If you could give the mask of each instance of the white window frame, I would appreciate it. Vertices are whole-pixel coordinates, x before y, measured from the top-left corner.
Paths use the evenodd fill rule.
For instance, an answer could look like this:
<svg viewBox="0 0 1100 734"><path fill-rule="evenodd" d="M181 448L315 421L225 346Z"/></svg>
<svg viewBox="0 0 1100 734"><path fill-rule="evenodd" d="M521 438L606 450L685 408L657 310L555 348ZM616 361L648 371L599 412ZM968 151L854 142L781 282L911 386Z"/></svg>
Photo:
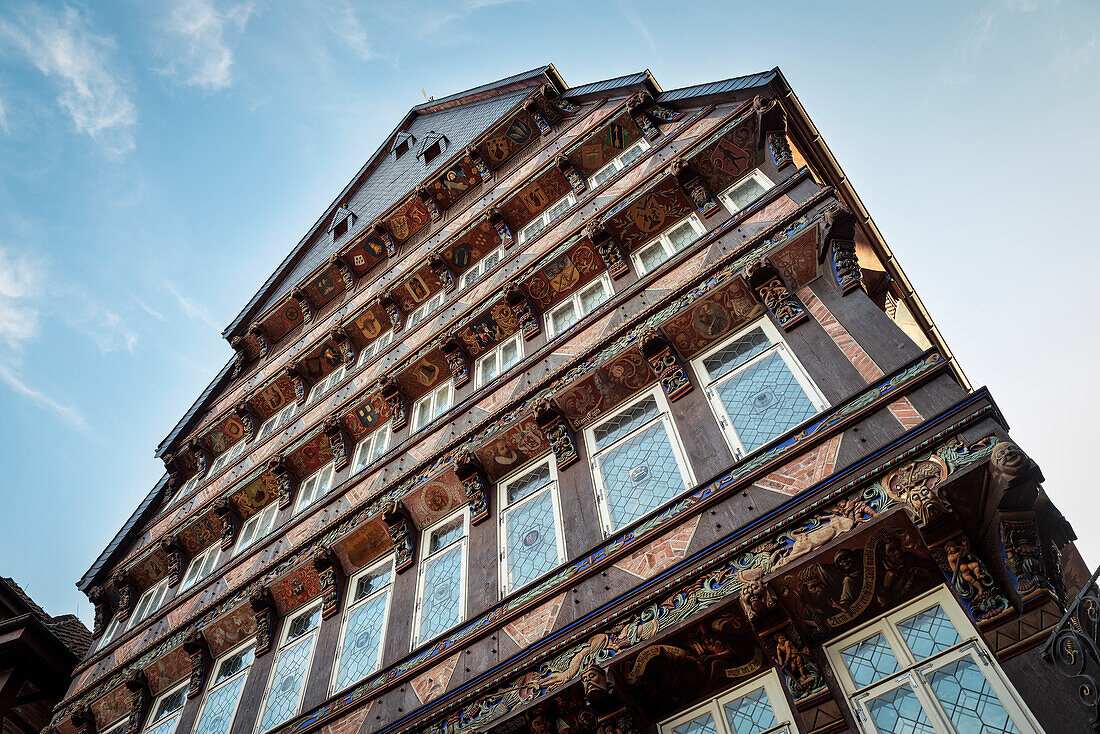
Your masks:
<svg viewBox="0 0 1100 734"><path fill-rule="evenodd" d="M221 549L220 543L216 540L210 546L191 559L183 576L180 585L180 593L186 591L211 575L217 568L220 561ZM213 558L213 562L206 573L201 572L210 558ZM193 577L192 570L196 570Z"/></svg>
<svg viewBox="0 0 1100 734"><path fill-rule="evenodd" d="M242 522L238 535L233 554L235 556L246 550L271 534L278 514L278 502L274 500ZM262 535L257 529L256 534L246 543L244 543L247 528L252 524L258 527L262 526L264 513L266 513L268 528Z"/></svg>
<svg viewBox="0 0 1100 734"><path fill-rule="evenodd" d="M678 251L669 237L670 232L680 227L686 222L691 226L695 233L695 237L692 242L707 232L706 228L697 214L691 213L686 217L679 220L666 228L659 234L631 253L631 258L636 272L641 276L653 271L646 269L641 256L642 252L653 247L659 247L665 252L665 257L654 269L665 263L688 246L690 242Z"/></svg>
<svg viewBox="0 0 1100 734"><path fill-rule="evenodd" d="M298 514L325 496L332 488L335 478L335 462L331 461L316 471L299 484L296 494L294 514ZM320 488L322 483L325 483L324 489Z"/></svg>
<svg viewBox="0 0 1100 734"><path fill-rule="evenodd" d="M681 492L685 492L695 486L696 479L685 449L682 443L666 397L658 384L624 401L613 410L585 428L584 433L600 518L605 535L609 536L621 529L613 526L603 477L597 462L598 456L608 452L647 429L657 421L663 424L676 462L685 485ZM597 449L595 430L621 413L649 398L656 399L659 411L659 416L636 428L607 446ZM637 521L654 510L650 509L626 522L623 527Z"/></svg>
<svg viewBox="0 0 1100 734"><path fill-rule="evenodd" d="M201 479L201 475L197 472L188 479L172 497L169 501L166 507L171 507L188 494L198 485Z"/></svg>
<svg viewBox="0 0 1100 734"><path fill-rule="evenodd" d="M379 458L370 459L359 465L365 453L368 456L380 450L384 453L388 449L392 433L392 421L387 421L369 434L357 444L352 465L352 472L356 473L363 470ZM381 449L376 448L381 444Z"/></svg>
<svg viewBox="0 0 1100 734"><path fill-rule="evenodd" d="M291 400L288 404L280 408L265 421L256 435L256 443L264 440L275 433L290 422L297 412L298 406L295 400Z"/></svg>
<svg viewBox="0 0 1100 734"><path fill-rule="evenodd" d="M445 392L447 393L448 411L454 406L454 379L448 379L419 398L413 403L410 419L410 432L416 432L424 428L446 413L446 411L439 416L435 415L439 395ZM420 406L425 404L429 405L428 417L425 422L418 424L416 419Z"/></svg>
<svg viewBox="0 0 1100 734"><path fill-rule="evenodd" d="M567 557L563 522L559 492L558 475L555 456L551 453L498 481L498 522L499 570L500 588L502 597L523 588L531 581L511 588L509 584L507 530L507 521L510 509L524 505L545 492L549 492L553 508L557 559L557 565L564 563ZM550 482L548 488L537 491L513 503L508 503L507 487L544 465L550 466Z"/></svg>
<svg viewBox="0 0 1100 734"><path fill-rule="evenodd" d="M549 205L541 212L521 228L517 237L517 244L522 244L537 236L547 229L573 207L577 201L574 193L570 191L558 200ZM556 213L551 215L563 202L567 202L567 206Z"/></svg>
<svg viewBox="0 0 1100 734"><path fill-rule="evenodd" d="M446 291L442 288L430 296L414 309L410 313L408 317L408 328L410 329L415 326L444 305L446 298Z"/></svg>
<svg viewBox="0 0 1100 734"><path fill-rule="evenodd" d="M120 621L117 611L111 619L104 631L96 648L97 651L101 650L111 643L116 638L126 629L126 621Z"/></svg>
<svg viewBox="0 0 1100 734"><path fill-rule="evenodd" d="M559 303L548 309L545 320L549 340L564 332L555 328L555 315L570 309L575 316L574 324L580 321L585 315L581 299L582 294L597 286L601 286L604 294L601 304L610 299L614 294L611 279L607 273L603 273L598 277L587 283L568 296Z"/></svg>
<svg viewBox="0 0 1100 734"><path fill-rule="evenodd" d="M777 723L773 727L763 730L769 734L795 734L798 730L793 711L791 710L784 687L776 670L772 669L706 700L681 713L660 722L657 726L658 734L672 734L677 727L700 717L705 713L710 713L718 734L731 734L728 721L724 711L724 704L743 697L763 688L770 704Z"/></svg>
<svg viewBox="0 0 1100 734"><path fill-rule="evenodd" d="M243 437L234 444L218 455L208 470L207 474L211 476L222 469L228 467L238 458L243 454L248 442Z"/></svg>
<svg viewBox="0 0 1100 734"><path fill-rule="evenodd" d="M763 317L734 332L697 356L691 361L700 385L702 386L713 414L736 460L740 460L748 453L734 429L726 408L714 388L715 384L729 379L765 358L773 352L777 352L802 388L807 397L819 413L827 408L829 403L786 343L782 335L769 318ZM757 329L762 330L771 343L769 347L720 377L712 379L705 365L705 360L747 334Z"/></svg>
<svg viewBox="0 0 1100 734"><path fill-rule="evenodd" d="M224 680L219 682L215 683L220 667L228 660L245 651L250 647L254 648L256 644L255 638L250 640L236 647L219 657L212 667L211 684L204 693L202 704L195 719L195 725L194 734L198 734L198 727L201 722L210 698L214 693L231 684L239 678L248 676L255 661L255 653L252 662ZM243 685L228 719L225 734L230 734L244 694Z"/></svg>
<svg viewBox="0 0 1100 734"><path fill-rule="evenodd" d="M733 200L733 192L750 180L754 181L762 186L764 190L759 196L762 196L775 186L775 183L758 168L755 168L750 171L738 179L723 191L719 194L718 198L730 213L735 213L746 207L739 207Z"/></svg>
<svg viewBox="0 0 1100 734"><path fill-rule="evenodd" d="M464 290L483 277L489 268L494 267L502 262L505 254L503 246L498 248L487 253L475 263L471 264L460 276L459 281L459 289ZM489 260L495 257L495 259L490 265Z"/></svg>
<svg viewBox="0 0 1100 734"><path fill-rule="evenodd" d="M148 734L156 729L163 722L172 716L176 717L176 721L170 730L161 734L173 734L178 729L184 708L187 702L186 689L190 683L186 678L182 683L171 687L156 697L148 711L148 720L142 728L143 734ZM179 708L166 716L154 720L159 706L166 699L183 691L183 701Z"/></svg>
<svg viewBox="0 0 1100 734"><path fill-rule="evenodd" d="M168 577L165 576L147 589L141 594L131 609L126 628L131 629L154 615L164 603L168 588Z"/></svg>
<svg viewBox="0 0 1100 734"><path fill-rule="evenodd" d="M312 666L316 652L321 623L319 619L317 626L292 641L291 645L298 643L304 636L311 636L309 654L305 662L303 681L298 694L298 699L293 715L266 730L260 728L262 723L282 653L287 646L287 638L293 622L303 616L319 611L321 604L318 600L313 603L307 605L301 610L287 617L282 625L279 644L275 651L267 681L254 724L256 734L274 730L301 713L302 702L308 685Z"/></svg>
<svg viewBox="0 0 1100 734"><path fill-rule="evenodd" d="M492 348L477 360L475 368L475 388L480 388L499 377L506 371L520 362L524 356L523 346L524 342L521 330L516 333L506 338ZM516 349L516 360L512 365L502 369L502 356L504 348L509 345L514 345ZM495 374L492 378L484 379L484 365L488 364L492 359L495 370Z"/></svg>
<svg viewBox="0 0 1100 734"><path fill-rule="evenodd" d="M311 405L319 400L333 390L340 381L344 379L347 373L346 365L342 360L340 365L332 370L329 374L317 381L312 387L306 401L305 405Z"/></svg>
<svg viewBox="0 0 1100 734"><path fill-rule="evenodd" d="M363 348L360 352L357 363L357 367L361 367L375 358L387 347L393 342L393 331L390 329L380 334Z"/></svg>
<svg viewBox="0 0 1100 734"><path fill-rule="evenodd" d="M641 148L641 152L638 157L639 158L652 147L648 139L643 136L623 150L614 158L592 173L588 180L588 185L592 188L596 188L611 180L629 165L622 162L627 156L627 154L636 148ZM596 182L608 169L614 169L614 173L602 181Z"/></svg>
<svg viewBox="0 0 1100 734"><path fill-rule="evenodd" d="M460 579L459 588L459 621L455 624L462 624L467 617L467 596L466 589L468 576L470 521L469 507L467 505L428 526L422 533L420 546L423 554L418 565L417 591L414 612L414 626L412 638L412 649L427 641L420 638L426 573L430 560L449 551L457 544L461 547ZM429 552L431 534L437 529L452 522L460 515L463 523L463 534L460 538L437 550Z"/></svg>
<svg viewBox="0 0 1100 734"><path fill-rule="evenodd" d="M903 604L827 644L825 651L860 729L868 734L875 734L877 730L866 708L866 701L907 684L915 692L928 721L938 733L953 734L956 730L941 709L938 700L919 674L921 670L938 669L969 656L978 667L1012 721L1022 734L1039 734L1043 731L954 597L944 586L941 585L912 601ZM958 634L961 642L916 663L895 625L937 605L943 610ZM882 634L897 659L899 671L861 688L856 685L841 654L847 647L876 635Z"/></svg>
<svg viewBox="0 0 1100 734"><path fill-rule="evenodd" d="M347 627L352 611L384 594L388 594L380 634L380 642L378 654L374 669L366 674L368 676L380 670L385 651L385 642L387 638L389 617L392 609L394 584L396 573L394 556L391 554L366 566L352 576L347 585L348 593L337 643L337 649L331 673L330 694L335 694L338 690L337 685L344 649ZM353 599L356 584L363 577L374 573L388 565L391 579L386 587L368 594L360 599ZM364 678L360 678L344 687L353 686Z"/></svg>
<svg viewBox="0 0 1100 734"><path fill-rule="evenodd" d="M105 727L99 730L99 734L120 734L126 729L129 722L129 716L127 715Z"/></svg>

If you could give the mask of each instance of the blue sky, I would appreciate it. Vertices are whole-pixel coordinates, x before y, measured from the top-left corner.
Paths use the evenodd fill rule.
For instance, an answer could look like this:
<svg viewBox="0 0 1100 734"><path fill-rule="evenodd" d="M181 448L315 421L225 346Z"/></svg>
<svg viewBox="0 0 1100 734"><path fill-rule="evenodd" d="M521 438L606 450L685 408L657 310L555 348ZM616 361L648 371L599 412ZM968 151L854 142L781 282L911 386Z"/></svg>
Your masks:
<svg viewBox="0 0 1100 734"><path fill-rule="evenodd" d="M781 67L870 209L975 385L989 385L1021 444L1041 463L1050 493L1082 535L1087 562L1100 563L1100 537L1090 525L1100 508L1087 460L1089 417L1100 412L1092 377L1099 353L1093 310L1100 257L1089 218L1097 203L1100 5L1086 2L890 3L492 2L357 2L353 0L187 0L42 3L11 0L0 5L0 501L0 574L14 576L53 614L76 611L88 621L91 608L73 586L164 470L152 450L231 354L219 333L423 91L438 97L550 62L574 85L649 68L665 89Z"/></svg>

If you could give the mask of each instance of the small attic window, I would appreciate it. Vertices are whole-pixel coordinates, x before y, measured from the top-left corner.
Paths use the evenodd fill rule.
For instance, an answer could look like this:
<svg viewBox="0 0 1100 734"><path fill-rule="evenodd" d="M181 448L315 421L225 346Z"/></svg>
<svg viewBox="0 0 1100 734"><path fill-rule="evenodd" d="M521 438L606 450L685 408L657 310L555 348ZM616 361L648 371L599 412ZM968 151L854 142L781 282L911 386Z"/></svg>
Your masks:
<svg viewBox="0 0 1100 734"><path fill-rule="evenodd" d="M334 215L330 226L333 242L335 242L348 233L350 226L355 222L355 216L347 206L342 203Z"/></svg>
<svg viewBox="0 0 1100 734"><path fill-rule="evenodd" d="M333 236L334 240L338 240L348 232L350 216L338 222L333 229Z"/></svg>
<svg viewBox="0 0 1100 734"><path fill-rule="evenodd" d="M398 159L409 151L416 138L409 133L402 131L396 135L392 149L395 159Z"/></svg>
<svg viewBox="0 0 1100 734"><path fill-rule="evenodd" d="M441 152L441 146L440 141L437 140L427 147L424 152L424 163L427 164L431 163Z"/></svg>
<svg viewBox="0 0 1100 734"><path fill-rule="evenodd" d="M444 151L447 149L448 142L445 136L432 130L424 137L417 155L422 158L424 165L428 165Z"/></svg>

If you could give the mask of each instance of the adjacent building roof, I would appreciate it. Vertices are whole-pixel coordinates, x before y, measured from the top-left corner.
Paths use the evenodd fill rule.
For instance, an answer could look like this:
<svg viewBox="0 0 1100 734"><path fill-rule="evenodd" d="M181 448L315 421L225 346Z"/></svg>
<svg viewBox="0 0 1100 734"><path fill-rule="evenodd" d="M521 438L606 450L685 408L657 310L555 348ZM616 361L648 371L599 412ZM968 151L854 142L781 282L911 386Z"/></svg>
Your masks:
<svg viewBox="0 0 1100 734"><path fill-rule="evenodd" d="M54 617L45 612L41 607L30 598L14 579L7 577L0 577L0 586L5 593L8 604L13 607L10 611L13 616L31 615L36 618L78 659L83 658L91 643L93 633L74 615L68 614Z"/></svg>

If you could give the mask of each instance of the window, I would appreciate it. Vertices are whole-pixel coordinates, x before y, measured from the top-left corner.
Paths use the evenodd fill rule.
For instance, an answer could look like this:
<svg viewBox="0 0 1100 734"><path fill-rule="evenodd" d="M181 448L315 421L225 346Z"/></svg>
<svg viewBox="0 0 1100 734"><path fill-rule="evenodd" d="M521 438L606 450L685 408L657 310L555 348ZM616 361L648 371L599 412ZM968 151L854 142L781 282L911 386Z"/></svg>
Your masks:
<svg viewBox="0 0 1100 734"><path fill-rule="evenodd" d="M333 226L333 240L334 242L338 240L342 237L347 234L350 224L350 216L342 219Z"/></svg>
<svg viewBox="0 0 1100 734"><path fill-rule="evenodd" d="M105 631L96 650L101 650L108 646L119 634L125 627L125 623L120 621L117 612L112 618Z"/></svg>
<svg viewBox="0 0 1100 734"><path fill-rule="evenodd" d="M381 334L360 351L358 362L358 366L361 367L375 358L393 341L393 332L390 330Z"/></svg>
<svg viewBox="0 0 1100 734"><path fill-rule="evenodd" d="M232 464L244 452L247 442L243 438L218 455L208 471L208 475L212 475L218 471Z"/></svg>
<svg viewBox="0 0 1100 734"><path fill-rule="evenodd" d="M161 695L155 702L150 716L144 730L145 734L173 734L179 722L181 712L186 701L188 682Z"/></svg>
<svg viewBox="0 0 1100 734"><path fill-rule="evenodd" d="M410 329L442 306L445 299L445 292L441 290L429 297L415 309L410 313L408 326Z"/></svg>
<svg viewBox="0 0 1100 734"><path fill-rule="evenodd" d="M209 576L215 569L220 558L220 543L216 542L192 559L185 573L179 590L182 592L190 588Z"/></svg>
<svg viewBox="0 0 1100 734"><path fill-rule="evenodd" d="M273 667L273 672L261 706L261 712L256 732L264 732L290 719L299 712L306 679L312 658L321 616L321 607L317 604L289 618L285 623L281 640Z"/></svg>
<svg viewBox="0 0 1100 734"><path fill-rule="evenodd" d="M214 674L202 708L194 734L229 734L237 709L248 673L255 658L255 642L250 642L226 654L217 662Z"/></svg>
<svg viewBox="0 0 1100 734"><path fill-rule="evenodd" d="M346 366L342 361L341 364L326 376L322 378L316 383L313 386L306 402L307 405L312 404L332 390L346 376Z"/></svg>
<svg viewBox="0 0 1100 734"><path fill-rule="evenodd" d="M950 593L942 588L889 614L830 645L826 652L864 732L925 732L943 734L962 732L1035 732L1040 731Z"/></svg>
<svg viewBox="0 0 1100 734"><path fill-rule="evenodd" d="M298 496L294 513L298 513L326 494L331 487L334 474L334 462L330 462L302 482L298 490Z"/></svg>
<svg viewBox="0 0 1100 734"><path fill-rule="evenodd" d="M640 276L652 271L688 245L705 232L705 228L696 215L692 214L686 219L675 225L633 253L632 258Z"/></svg>
<svg viewBox="0 0 1100 734"><path fill-rule="evenodd" d="M468 511L464 509L424 531L423 556L420 566L414 637L414 646L435 637L465 619L465 584L468 526Z"/></svg>
<svg viewBox="0 0 1100 734"><path fill-rule="evenodd" d="M659 388L647 392L613 414L588 428L585 433L589 448L602 520L606 533L616 530L673 498L695 484L662 393Z"/></svg>
<svg viewBox="0 0 1100 734"><path fill-rule="evenodd" d="M278 509L278 501L273 501L251 516L243 523L234 553L236 555L248 548L255 542L267 536L273 529Z"/></svg>
<svg viewBox="0 0 1100 734"><path fill-rule="evenodd" d="M689 711L667 720L659 725L660 734L765 734L793 734L797 729L778 676L773 670L705 702Z"/></svg>
<svg viewBox="0 0 1100 734"><path fill-rule="evenodd" d="M487 272L498 264L503 258L503 247L498 249L485 255L480 260L469 267L460 277L459 288L464 289L479 279Z"/></svg>
<svg viewBox="0 0 1100 734"><path fill-rule="evenodd" d="M125 716L120 720L100 730L100 734L123 734L128 728L129 720L129 716Z"/></svg>
<svg viewBox="0 0 1100 734"><path fill-rule="evenodd" d="M361 441L356 448L353 473L358 472L381 457L387 449L391 435L391 422L387 423L377 429Z"/></svg>
<svg viewBox="0 0 1100 734"><path fill-rule="evenodd" d="M592 189L600 186L613 178L621 171L640 158L644 152L650 148L649 140L642 138L627 148L615 158L596 171L591 177L589 183Z"/></svg>
<svg viewBox="0 0 1100 734"><path fill-rule="evenodd" d="M548 338L553 338L578 322L581 318L594 310L611 296L612 292L611 282L608 276L604 274L568 297L565 301L551 309L547 315Z"/></svg>
<svg viewBox="0 0 1100 734"><path fill-rule="evenodd" d="M441 152L441 146L438 140L427 147L424 151L424 164L426 165L432 162Z"/></svg>
<svg viewBox="0 0 1100 734"><path fill-rule="evenodd" d="M500 521L502 594L506 594L527 584L565 561L565 549L557 490L556 463L551 455L514 476L500 482Z"/></svg>
<svg viewBox="0 0 1100 734"><path fill-rule="evenodd" d="M695 368L714 412L732 450L738 459L818 413L827 403L783 342L776 328L766 318L738 333L715 349L694 360Z"/></svg>
<svg viewBox="0 0 1100 734"><path fill-rule="evenodd" d="M410 146L410 138L406 138L398 143L395 147L394 151L395 153L395 157L399 158L409 150Z"/></svg>
<svg viewBox="0 0 1100 734"><path fill-rule="evenodd" d="M297 411L297 404L292 401L266 420L257 435L256 442L262 441L290 422Z"/></svg>
<svg viewBox="0 0 1100 734"><path fill-rule="evenodd" d="M768 190L775 185L768 177L755 168L720 194L719 198L730 212L734 213L748 206Z"/></svg>
<svg viewBox="0 0 1100 734"><path fill-rule="evenodd" d="M165 577L143 592L131 611L127 628L133 628L157 611L162 603L166 594L168 586L168 578Z"/></svg>
<svg viewBox="0 0 1100 734"><path fill-rule="evenodd" d="M412 431L418 431L443 414L450 408L453 397L453 380L448 380L417 400L414 405L412 413Z"/></svg>
<svg viewBox="0 0 1100 734"><path fill-rule="evenodd" d="M199 484L200 476L197 471L195 474L191 476L171 498L167 506L170 507L187 495Z"/></svg>
<svg viewBox="0 0 1100 734"><path fill-rule="evenodd" d="M340 690L360 680L379 669L382 657L393 577L393 556L362 571L351 579L348 587L351 591L344 619L332 682L332 693Z"/></svg>
<svg viewBox="0 0 1100 734"><path fill-rule="evenodd" d="M484 386L519 362L522 355L522 334L518 332L496 346L478 360L476 368L476 387Z"/></svg>
<svg viewBox="0 0 1100 734"><path fill-rule="evenodd" d="M570 192L564 197L548 207L520 230L518 240L521 244L535 237L545 229L560 216L570 209L576 202L575 196Z"/></svg>

